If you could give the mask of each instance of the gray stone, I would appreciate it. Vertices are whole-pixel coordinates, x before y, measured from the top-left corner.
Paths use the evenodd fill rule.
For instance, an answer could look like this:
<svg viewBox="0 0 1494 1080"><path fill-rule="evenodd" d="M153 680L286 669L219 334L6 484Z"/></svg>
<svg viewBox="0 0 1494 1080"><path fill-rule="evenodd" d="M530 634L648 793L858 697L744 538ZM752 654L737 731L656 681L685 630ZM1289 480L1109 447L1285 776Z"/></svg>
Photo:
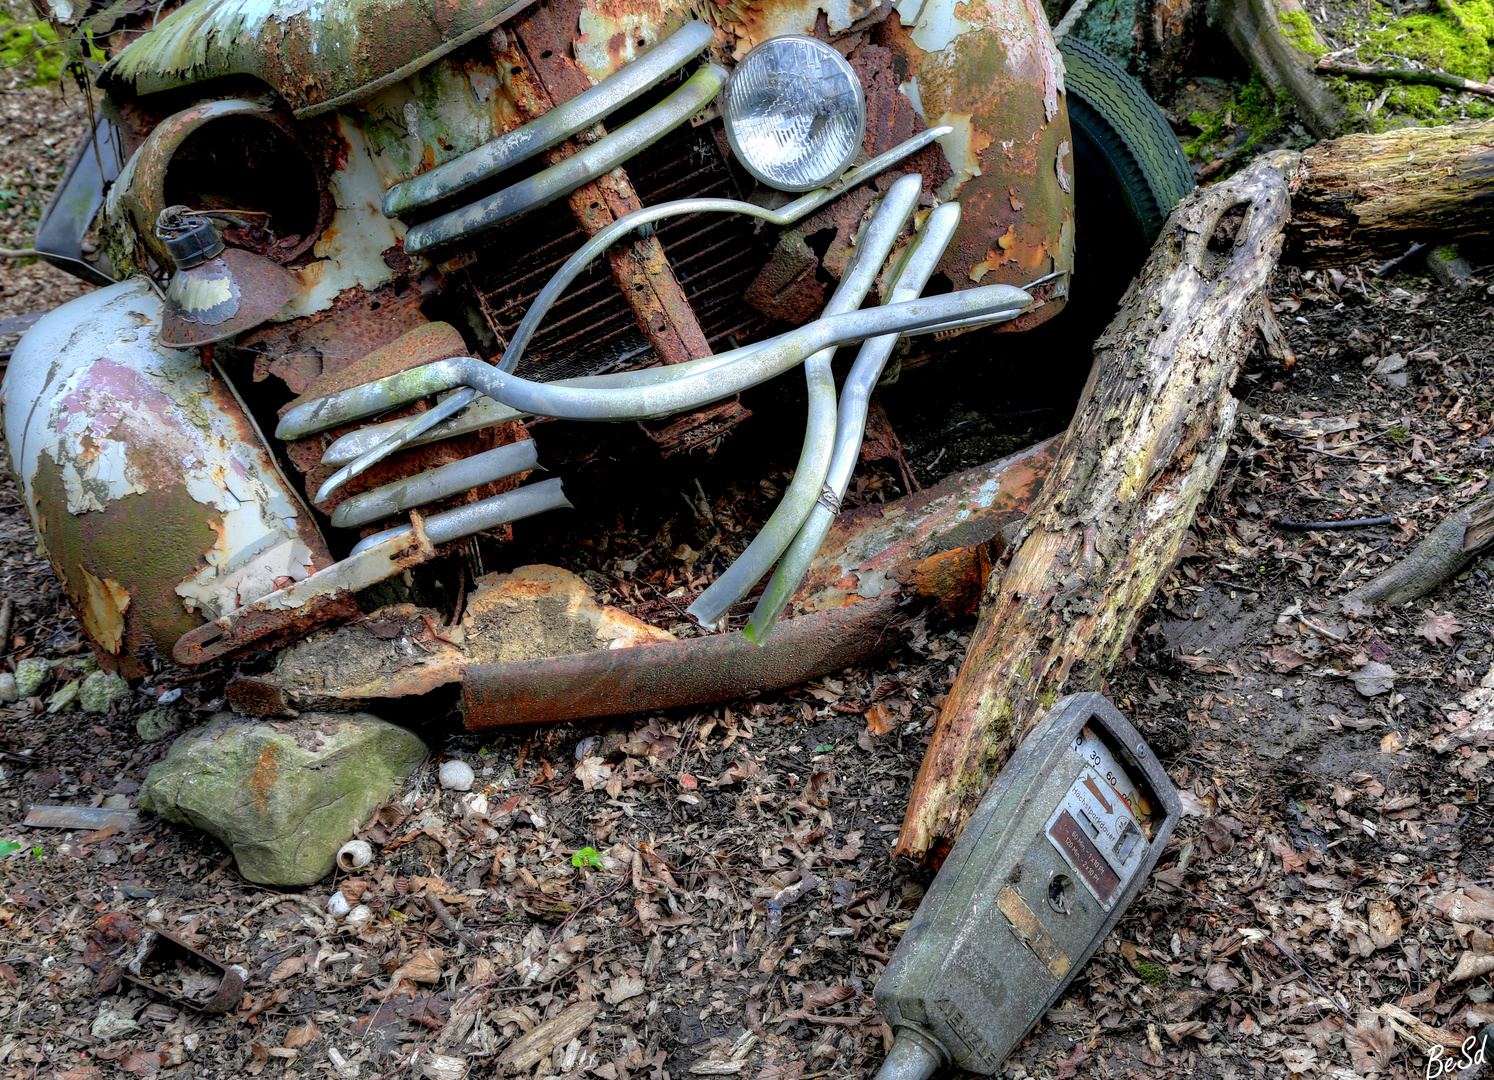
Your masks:
<svg viewBox="0 0 1494 1080"><path fill-rule="evenodd" d="M176 733L183 725L183 720L179 711L169 706L157 706L146 711L138 717L136 723L137 733L140 739L147 742L155 741Z"/></svg>
<svg viewBox="0 0 1494 1080"><path fill-rule="evenodd" d="M130 689L127 682L117 674L108 674L95 669L82 682L79 692L79 704L84 711L90 713L106 713L113 704L129 699Z"/></svg>
<svg viewBox="0 0 1494 1080"><path fill-rule="evenodd" d="M137 798L137 806L167 819L201 828L227 843L237 860L240 872L252 882L284 886L310 885L332 871L337 850L374 811L396 794L427 753L424 743L409 731L365 713L342 715L306 713L290 721L250 720L224 713L178 737L163 760L151 768Z"/></svg>
<svg viewBox="0 0 1494 1080"><path fill-rule="evenodd" d="M35 696L51 677L51 666L46 660L34 657L21 660L16 667L16 687L18 695L22 699Z"/></svg>

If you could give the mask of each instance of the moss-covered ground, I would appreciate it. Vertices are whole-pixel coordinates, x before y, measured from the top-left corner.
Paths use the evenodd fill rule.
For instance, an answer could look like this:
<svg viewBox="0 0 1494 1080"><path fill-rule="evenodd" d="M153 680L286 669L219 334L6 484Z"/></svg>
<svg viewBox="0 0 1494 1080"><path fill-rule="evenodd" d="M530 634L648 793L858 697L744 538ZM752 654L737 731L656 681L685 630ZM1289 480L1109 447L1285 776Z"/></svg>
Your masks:
<svg viewBox="0 0 1494 1080"><path fill-rule="evenodd" d="M1379 68L1411 68L1445 72L1479 82L1487 82L1494 73L1494 0L1427 0L1423 3L1394 3L1377 0L1342 0L1314 7L1314 21L1338 59ZM1432 86L1404 82L1335 77L1331 84L1349 106L1348 129L1376 131L1398 126L1446 123L1462 119L1494 118L1494 99Z"/></svg>

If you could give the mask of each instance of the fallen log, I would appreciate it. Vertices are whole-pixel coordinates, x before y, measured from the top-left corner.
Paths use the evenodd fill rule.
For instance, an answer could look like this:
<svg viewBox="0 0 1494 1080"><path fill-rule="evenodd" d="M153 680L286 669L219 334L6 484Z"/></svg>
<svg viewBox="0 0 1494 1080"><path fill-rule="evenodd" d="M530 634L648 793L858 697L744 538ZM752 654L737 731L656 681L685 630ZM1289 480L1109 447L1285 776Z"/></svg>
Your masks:
<svg viewBox="0 0 1494 1080"><path fill-rule="evenodd" d="M1345 136L1305 150L1294 183L1292 208L1283 260L1306 266L1342 266L1364 259L1399 255L1414 241L1432 245L1446 239L1494 236L1494 121Z"/></svg>
<svg viewBox="0 0 1494 1080"><path fill-rule="evenodd" d="M1376 605L1398 606L1422 597L1468 567L1480 553L1494 545L1494 495L1485 495L1454 512L1430 532L1409 554L1372 580L1354 590L1344 598L1342 606L1347 610L1365 613Z"/></svg>
<svg viewBox="0 0 1494 1080"><path fill-rule="evenodd" d="M1299 160L1293 152L1267 154L1236 176L1186 197L1173 212L1149 260L1096 345L1095 365L1054 464L1015 543L1007 569L993 573L963 667L948 694L913 790L897 848L899 855L941 857L1024 729L1061 694L1098 688L1119 657L1141 613L1174 564L1199 503L1215 482L1235 423L1237 403L1229 392L1268 311L1265 288L1277 260L1290 207L1289 184Z"/></svg>

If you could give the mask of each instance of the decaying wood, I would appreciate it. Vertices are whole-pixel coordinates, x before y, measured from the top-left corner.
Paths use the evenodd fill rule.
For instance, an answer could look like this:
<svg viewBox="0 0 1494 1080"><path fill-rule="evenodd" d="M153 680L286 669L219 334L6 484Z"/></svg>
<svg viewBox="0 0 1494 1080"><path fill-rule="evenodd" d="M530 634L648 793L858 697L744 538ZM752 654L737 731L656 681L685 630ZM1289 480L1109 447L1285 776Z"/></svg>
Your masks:
<svg viewBox="0 0 1494 1080"><path fill-rule="evenodd" d="M1353 135L1324 142L1305 151L1294 183L1292 219L1288 226L1284 260L1308 266L1346 265L1359 260L1401 254L1411 242L1436 243L1443 239L1494 236L1494 121L1423 128L1404 128L1376 134Z"/></svg>
<svg viewBox="0 0 1494 1080"><path fill-rule="evenodd" d="M911 797L896 851L913 857L938 856L952 839L1029 722L1062 693L1097 688L1115 664L1141 613L1174 564L1200 501L1215 481L1234 426L1237 403L1229 392L1262 322L1268 278L1277 261L1290 205L1289 182L1299 161L1296 154L1277 151L1221 184L1194 192L1175 209L1145 268L1123 298L1119 312L1097 343L1094 367L1056 461L1016 543L1006 571L994 573L961 671L947 697Z"/></svg>
<svg viewBox="0 0 1494 1080"><path fill-rule="evenodd" d="M1485 495L1450 515L1427 535L1408 555L1368 583L1356 589L1344 598L1343 605L1348 610L1366 611L1378 604L1395 606L1407 603L1426 595L1450 578L1466 569L1480 553L1494 546L1494 495Z"/></svg>
<svg viewBox="0 0 1494 1080"><path fill-rule="evenodd" d="M1329 49L1305 12L1300 0L1217 0L1209 6L1209 25L1221 27L1241 56L1275 88L1287 92L1296 103L1298 116L1316 138L1326 138L1338 130L1346 114L1342 100L1313 72L1317 58Z"/></svg>
<svg viewBox="0 0 1494 1080"><path fill-rule="evenodd" d="M531 1069L558 1047L563 1047L572 1039L586 1032L601 1009L598 1002L578 1002L568 1007L554 1017L523 1035L507 1048L497 1059L496 1066L499 1073L515 1074Z"/></svg>

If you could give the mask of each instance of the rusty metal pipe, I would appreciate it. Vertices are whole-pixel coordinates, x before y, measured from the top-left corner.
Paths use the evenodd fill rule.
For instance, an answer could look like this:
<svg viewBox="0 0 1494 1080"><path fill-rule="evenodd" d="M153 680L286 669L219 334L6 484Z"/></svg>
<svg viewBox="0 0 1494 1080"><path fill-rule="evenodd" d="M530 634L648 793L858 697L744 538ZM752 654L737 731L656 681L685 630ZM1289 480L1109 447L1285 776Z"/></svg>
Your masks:
<svg viewBox="0 0 1494 1080"><path fill-rule="evenodd" d="M688 608L686 612L703 625L713 625L742 597L746 595L790 545L819 498L835 447L837 423L834 377L830 367L836 349L816 351L804 364L808 389L808 418L800 459L782 500L742 554ZM858 310L915 208L922 188L922 177L915 173L900 177L889 189L855 246L854 258L825 309L826 317Z"/></svg>
<svg viewBox="0 0 1494 1080"><path fill-rule="evenodd" d="M463 675L463 724L473 730L576 720L735 699L748 692L781 690L890 650L900 644L899 598L891 591L879 598L787 620L766 647L757 647L738 634L714 635L623 649L601 650L537 660L471 664Z"/></svg>
<svg viewBox="0 0 1494 1080"><path fill-rule="evenodd" d="M419 253L472 236L564 196L629 160L712 103L729 76L724 68L713 63L705 65L662 102L607 135L527 179L518 182L476 202L410 228L403 247L407 253Z"/></svg>
<svg viewBox="0 0 1494 1080"><path fill-rule="evenodd" d="M538 154L598 122L654 86L706 49L713 39L713 31L705 22L690 22L611 77L523 125L468 152L390 189L383 200L383 213L390 218L456 194Z"/></svg>
<svg viewBox="0 0 1494 1080"><path fill-rule="evenodd" d="M480 485L536 468L538 464L536 444L532 439L525 439L477 454L353 496L338 506L331 516L331 525L342 528L355 527L403 513L411 509L462 493Z"/></svg>
<svg viewBox="0 0 1494 1080"><path fill-rule="evenodd" d="M785 606L798 588L828 534L859 457L871 395L898 338L888 335L864 341L842 387L833 458L824 480L825 498L815 503L783 557L744 630L745 637L759 645L765 644ZM961 213L959 203L946 203L932 211L898 272L888 300L898 302L920 296L959 225Z"/></svg>
<svg viewBox="0 0 1494 1080"><path fill-rule="evenodd" d="M433 544L444 544L479 532L555 509L573 507L563 494L561 478L555 478L519 488L424 519L424 532ZM407 535L413 538L413 528L407 525L388 529L365 538L352 549L349 558L397 536Z"/></svg>

